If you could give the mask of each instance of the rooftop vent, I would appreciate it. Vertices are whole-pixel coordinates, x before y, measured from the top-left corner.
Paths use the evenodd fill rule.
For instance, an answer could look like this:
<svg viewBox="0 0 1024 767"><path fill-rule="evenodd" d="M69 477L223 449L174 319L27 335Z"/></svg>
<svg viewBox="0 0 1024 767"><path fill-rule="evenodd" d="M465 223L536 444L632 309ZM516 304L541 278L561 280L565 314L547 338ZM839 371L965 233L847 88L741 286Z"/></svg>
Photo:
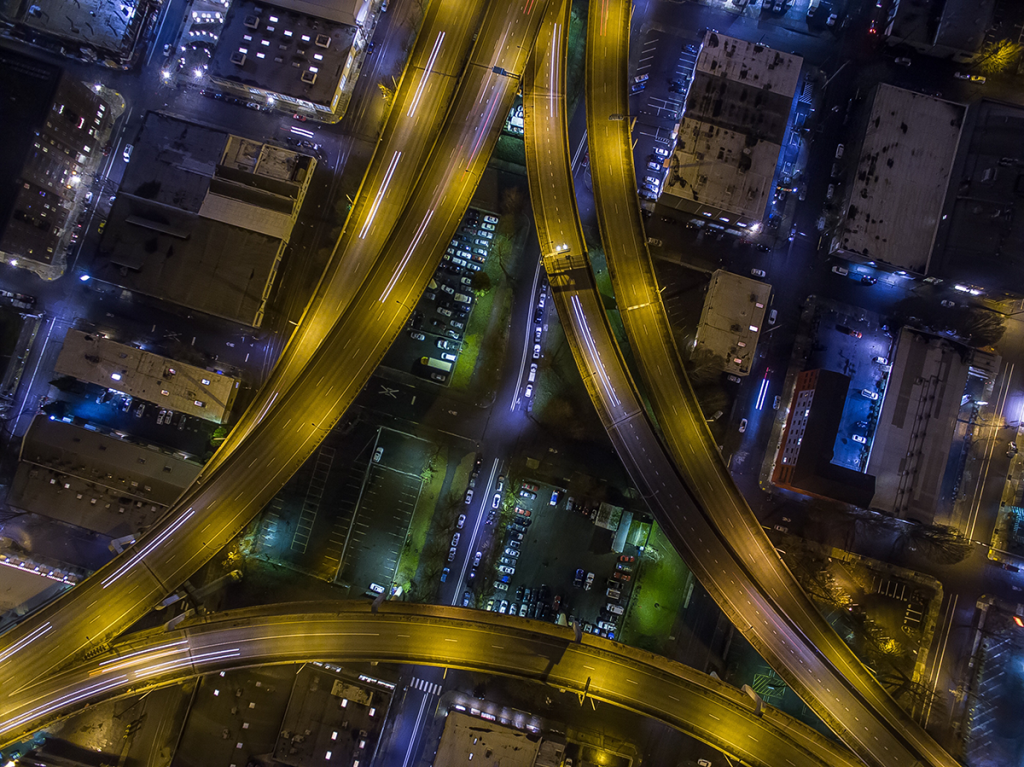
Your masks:
<svg viewBox="0 0 1024 767"><path fill-rule="evenodd" d="M329 48L331 39L328 35L322 34L318 34L315 39L315 45L322 48Z"/></svg>
<svg viewBox="0 0 1024 767"><path fill-rule="evenodd" d="M311 85L315 83L317 77L316 73L310 71L306 71L301 74L301 80L305 83Z"/></svg>
<svg viewBox="0 0 1024 767"><path fill-rule="evenodd" d="M246 59L246 54L237 51L232 53L230 57L230 62L238 66L244 66Z"/></svg>
<svg viewBox="0 0 1024 767"><path fill-rule="evenodd" d="M245 17L244 22L244 26L250 29L254 30L258 28L259 24L259 17L255 15L250 15Z"/></svg>

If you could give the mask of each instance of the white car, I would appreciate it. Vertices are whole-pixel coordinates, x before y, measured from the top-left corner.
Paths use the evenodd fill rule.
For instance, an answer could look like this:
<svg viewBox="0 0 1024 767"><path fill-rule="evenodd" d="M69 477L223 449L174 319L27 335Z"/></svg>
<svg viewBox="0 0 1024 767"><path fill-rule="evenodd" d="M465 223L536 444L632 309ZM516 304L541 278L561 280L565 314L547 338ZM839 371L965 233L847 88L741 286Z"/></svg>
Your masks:
<svg viewBox="0 0 1024 767"><path fill-rule="evenodd" d="M497 568L500 573L508 575L513 575L515 572L515 568L505 565L499 565Z"/></svg>
<svg viewBox="0 0 1024 767"><path fill-rule="evenodd" d="M133 145L127 144L123 151L123 158L124 162L128 163L131 157L133 149Z"/></svg>
<svg viewBox="0 0 1024 767"><path fill-rule="evenodd" d="M541 354L541 345L538 343L534 344L533 351L533 359L536 360L540 358Z"/></svg>
<svg viewBox="0 0 1024 767"><path fill-rule="evenodd" d="M867 440L864 436L858 435L852 435L852 440L860 444L867 444Z"/></svg>
<svg viewBox="0 0 1024 767"><path fill-rule="evenodd" d="M867 389L862 389L860 392L862 396L868 399L873 401L878 400L879 396L876 392L871 391Z"/></svg>
<svg viewBox="0 0 1024 767"><path fill-rule="evenodd" d="M772 309L769 314L768 321L769 325L774 325L777 319L777 309Z"/></svg>
<svg viewBox="0 0 1024 767"><path fill-rule="evenodd" d="M468 489L465 495L465 504L471 504L473 497L473 489Z"/></svg>
<svg viewBox="0 0 1024 767"><path fill-rule="evenodd" d="M495 228L494 224L490 223L483 223L480 228L484 231L494 232Z"/></svg>
<svg viewBox="0 0 1024 767"><path fill-rule="evenodd" d="M740 422L739 427L739 433L743 433L746 431L748 423L747 419L743 418Z"/></svg>
<svg viewBox="0 0 1024 767"><path fill-rule="evenodd" d="M382 457L384 448L382 446L378 446L375 451L373 455L373 459L372 459L374 463L379 463Z"/></svg>
<svg viewBox="0 0 1024 767"><path fill-rule="evenodd" d="M462 530L465 524L466 520L466 514L460 514L457 521L457 529Z"/></svg>
<svg viewBox="0 0 1024 767"><path fill-rule="evenodd" d="M766 271L759 269L755 268L751 270L751 275L761 278L766 278Z"/></svg>
<svg viewBox="0 0 1024 767"><path fill-rule="evenodd" d="M484 215L483 220L488 223L494 224L498 223L498 218L492 215Z"/></svg>
<svg viewBox="0 0 1024 767"><path fill-rule="evenodd" d="M501 492L496 492L492 499L492 509L496 509L499 507L501 500Z"/></svg>
<svg viewBox="0 0 1024 767"><path fill-rule="evenodd" d="M835 154L835 159L842 159L845 149L845 144L838 144Z"/></svg>
<svg viewBox="0 0 1024 767"><path fill-rule="evenodd" d="M533 391L533 384L528 384L524 392L524 397L529 399L532 395Z"/></svg>

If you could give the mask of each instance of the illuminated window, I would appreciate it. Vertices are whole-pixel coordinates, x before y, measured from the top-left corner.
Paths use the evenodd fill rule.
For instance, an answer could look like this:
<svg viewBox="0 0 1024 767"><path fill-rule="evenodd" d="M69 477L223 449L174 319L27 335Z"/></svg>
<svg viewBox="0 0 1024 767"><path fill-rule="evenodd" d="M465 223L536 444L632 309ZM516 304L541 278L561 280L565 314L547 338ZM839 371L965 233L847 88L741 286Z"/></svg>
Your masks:
<svg viewBox="0 0 1024 767"><path fill-rule="evenodd" d="M201 381L203 385L208 385L210 384L210 380L208 379L203 378Z"/></svg>
<svg viewBox="0 0 1024 767"><path fill-rule="evenodd" d="M122 376L118 373L111 373L111 378L116 381L120 381Z"/></svg>
<svg viewBox="0 0 1024 767"><path fill-rule="evenodd" d="M203 401L195 400L194 405L198 407L205 407L205 403Z"/></svg>

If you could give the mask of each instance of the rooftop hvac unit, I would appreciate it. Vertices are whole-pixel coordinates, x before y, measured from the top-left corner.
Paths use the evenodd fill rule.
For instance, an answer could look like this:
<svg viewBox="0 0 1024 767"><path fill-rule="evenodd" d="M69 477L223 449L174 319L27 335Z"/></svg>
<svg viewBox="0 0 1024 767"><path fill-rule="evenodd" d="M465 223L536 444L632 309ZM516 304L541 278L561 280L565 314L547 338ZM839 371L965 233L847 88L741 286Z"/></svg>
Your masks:
<svg viewBox="0 0 1024 767"><path fill-rule="evenodd" d="M246 59L246 54L237 51L231 54L230 59L231 63L240 66L244 66Z"/></svg>
<svg viewBox="0 0 1024 767"><path fill-rule="evenodd" d="M310 71L306 71L301 74L301 80L305 83L311 85L315 83L317 77L316 73Z"/></svg>
<svg viewBox="0 0 1024 767"><path fill-rule="evenodd" d="M322 34L318 34L315 39L315 45L322 48L329 48L331 39L328 35Z"/></svg>
<svg viewBox="0 0 1024 767"><path fill-rule="evenodd" d="M250 29L254 30L258 29L259 23L259 17L255 15L250 15L245 17L244 22L244 26Z"/></svg>

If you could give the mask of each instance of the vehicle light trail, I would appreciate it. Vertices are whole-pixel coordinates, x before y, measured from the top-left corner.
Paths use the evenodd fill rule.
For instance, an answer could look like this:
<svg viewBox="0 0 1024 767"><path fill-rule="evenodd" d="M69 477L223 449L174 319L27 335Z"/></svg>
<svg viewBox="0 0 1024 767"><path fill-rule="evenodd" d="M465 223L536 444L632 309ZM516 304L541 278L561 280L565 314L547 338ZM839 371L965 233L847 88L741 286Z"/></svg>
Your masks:
<svg viewBox="0 0 1024 767"><path fill-rule="evenodd" d="M574 295L571 300L579 325L584 331L581 335L591 357L595 362L593 369L597 374L607 398L617 407L621 404L613 387L609 381L589 330L578 296Z"/></svg>
<svg viewBox="0 0 1024 767"><path fill-rule="evenodd" d="M0 655L0 662L4 661L15 654L21 649L35 640L52 630L51 622L47 622L14 644Z"/></svg>
<svg viewBox="0 0 1024 767"><path fill-rule="evenodd" d="M765 375L760 387L758 398L756 402L756 410L762 410L769 384L769 372L767 369Z"/></svg>
<svg viewBox="0 0 1024 767"><path fill-rule="evenodd" d="M445 34L442 30L438 35L429 58L424 69L422 77L410 105L407 116L411 117L417 109L420 100L431 71L440 49Z"/></svg>
<svg viewBox="0 0 1024 767"><path fill-rule="evenodd" d="M103 587L105 589L114 583L129 570L139 561L147 555L169 537L190 518L194 515L194 509L190 509L158 536L113 573L102 581Z"/></svg>
<svg viewBox="0 0 1024 767"><path fill-rule="evenodd" d="M121 686L123 682L127 680L127 676L123 674L115 678L105 680L55 699L44 705L30 711L16 718L0 722L0 733L9 731L35 719L45 717L50 713L71 705L81 700L85 700L101 694L106 691L115 689Z"/></svg>
<svg viewBox="0 0 1024 767"><path fill-rule="evenodd" d="M427 215L418 228L416 234L405 253L401 262L395 271L384 292L378 300L382 303L386 300L389 295L402 275L405 268L416 249L428 226L433 216L435 209L431 208Z"/></svg>
<svg viewBox="0 0 1024 767"><path fill-rule="evenodd" d="M401 151L396 151L390 163L383 182L376 196L372 205L366 221L359 235L359 239L364 239L375 217L377 210L382 199L388 188L391 179L402 153Z"/></svg>

